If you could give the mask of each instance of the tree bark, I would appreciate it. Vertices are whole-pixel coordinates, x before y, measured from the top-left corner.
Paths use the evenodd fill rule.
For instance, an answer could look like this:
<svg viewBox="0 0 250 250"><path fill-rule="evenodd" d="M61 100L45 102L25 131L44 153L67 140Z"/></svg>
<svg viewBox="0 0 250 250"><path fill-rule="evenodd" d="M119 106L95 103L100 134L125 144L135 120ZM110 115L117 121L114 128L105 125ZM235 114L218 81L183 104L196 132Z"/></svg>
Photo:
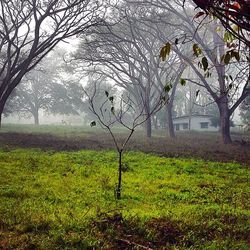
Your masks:
<svg viewBox="0 0 250 250"><path fill-rule="evenodd" d="M151 138L152 136L152 119L150 113L150 107L149 100L145 105L145 112L148 119L146 120L145 124L146 134L147 138Z"/></svg>
<svg viewBox="0 0 250 250"><path fill-rule="evenodd" d="M145 126L146 130L146 134L147 138L151 138L152 136L152 129L151 118L150 115L146 121Z"/></svg>
<svg viewBox="0 0 250 250"><path fill-rule="evenodd" d="M218 103L220 114L220 124L221 134L222 140L224 144L228 144L232 142L232 140L230 134L230 114L229 109L227 103L223 102Z"/></svg>
<svg viewBox="0 0 250 250"><path fill-rule="evenodd" d="M34 121L35 125L39 125L39 115L38 111L37 111L33 113L34 119Z"/></svg>
<svg viewBox="0 0 250 250"><path fill-rule="evenodd" d="M3 112L5 104L5 102L4 101L0 101L0 130L2 126L2 120Z"/></svg>
<svg viewBox="0 0 250 250"><path fill-rule="evenodd" d="M188 129L190 132L191 128L192 115L193 114L189 113L188 122Z"/></svg>
<svg viewBox="0 0 250 250"><path fill-rule="evenodd" d="M172 114L172 107L171 103L168 103L166 106L166 110L167 114L166 119L167 117L167 127L168 133L170 137L170 138L174 139L175 137L174 127L173 123Z"/></svg>
<svg viewBox="0 0 250 250"><path fill-rule="evenodd" d="M116 197L117 199L121 199L121 191L122 175L122 151L119 151L119 157L118 172L118 182L116 190Z"/></svg>

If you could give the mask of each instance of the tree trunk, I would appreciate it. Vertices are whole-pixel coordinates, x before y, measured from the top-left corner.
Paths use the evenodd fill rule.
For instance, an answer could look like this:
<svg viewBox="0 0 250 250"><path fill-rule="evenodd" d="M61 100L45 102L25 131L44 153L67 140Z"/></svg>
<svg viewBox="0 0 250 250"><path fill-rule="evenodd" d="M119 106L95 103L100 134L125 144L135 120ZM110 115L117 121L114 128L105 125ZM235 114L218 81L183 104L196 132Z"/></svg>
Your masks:
<svg viewBox="0 0 250 250"><path fill-rule="evenodd" d="M34 114L34 119L35 125L39 125L39 117L38 112Z"/></svg>
<svg viewBox="0 0 250 250"><path fill-rule="evenodd" d="M121 199L121 191L122 175L122 151L119 151L119 157L118 172L118 182L116 190L116 197L117 199Z"/></svg>
<svg viewBox="0 0 250 250"><path fill-rule="evenodd" d="M191 123L192 117L191 113L189 113L188 122L188 129L191 130Z"/></svg>
<svg viewBox="0 0 250 250"><path fill-rule="evenodd" d="M2 119L3 113L5 102L0 102L0 130L2 126Z"/></svg>
<svg viewBox="0 0 250 250"><path fill-rule="evenodd" d="M147 93L145 99L144 108L145 114L147 118L145 122L146 137L149 138L153 137L152 136L152 121L151 114L150 99L148 94Z"/></svg>
<svg viewBox="0 0 250 250"><path fill-rule="evenodd" d="M145 123L146 137L149 138L153 137L152 136L152 119L150 113L150 107L149 100L145 105L145 113L147 117L147 121L146 119Z"/></svg>
<svg viewBox="0 0 250 250"><path fill-rule="evenodd" d="M227 144L232 142L230 134L230 118L229 109L227 103L223 102L219 103L218 103L220 114L220 124L222 140L224 144Z"/></svg>
<svg viewBox="0 0 250 250"><path fill-rule="evenodd" d="M167 119L167 125L168 133L170 137L170 138L174 139L175 137L174 127L173 123L172 114L172 105L170 105L170 103L166 105Z"/></svg>
<svg viewBox="0 0 250 250"><path fill-rule="evenodd" d="M37 109L33 114L34 118L34 121L35 125L39 125L39 113Z"/></svg>
<svg viewBox="0 0 250 250"><path fill-rule="evenodd" d="M147 138L151 138L152 136L152 129L151 118L150 115L146 121L145 126L146 130L146 134Z"/></svg>

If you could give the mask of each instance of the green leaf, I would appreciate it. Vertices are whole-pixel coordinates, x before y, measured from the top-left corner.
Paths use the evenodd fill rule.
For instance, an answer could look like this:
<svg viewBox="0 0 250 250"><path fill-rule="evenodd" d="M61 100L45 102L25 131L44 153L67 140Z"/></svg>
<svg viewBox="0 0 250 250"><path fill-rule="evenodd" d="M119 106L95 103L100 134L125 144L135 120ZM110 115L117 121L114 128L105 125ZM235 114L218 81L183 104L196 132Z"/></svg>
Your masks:
<svg viewBox="0 0 250 250"><path fill-rule="evenodd" d="M161 101L162 99L165 103L166 99L166 96L161 96Z"/></svg>
<svg viewBox="0 0 250 250"><path fill-rule="evenodd" d="M113 103L114 99L114 97L112 96L110 97L109 98L110 102Z"/></svg>
<svg viewBox="0 0 250 250"><path fill-rule="evenodd" d="M161 61L165 61L167 57L170 53L171 49L171 45L169 42L167 43L166 44L164 47L163 46L160 52L160 58L163 60Z"/></svg>
<svg viewBox="0 0 250 250"><path fill-rule="evenodd" d="M237 32L241 29L240 28L238 25L234 24L230 27L236 32Z"/></svg>
<svg viewBox="0 0 250 250"><path fill-rule="evenodd" d="M169 92L172 88L172 84L166 84L164 88L165 93L166 92Z"/></svg>
<svg viewBox="0 0 250 250"><path fill-rule="evenodd" d="M203 57L201 63L202 61L203 69L205 72L208 68L208 61L206 57Z"/></svg>
<svg viewBox="0 0 250 250"><path fill-rule="evenodd" d="M224 62L225 56L225 54L221 56L221 62Z"/></svg>
<svg viewBox="0 0 250 250"><path fill-rule="evenodd" d="M198 62L198 67L201 68L202 68L202 66L201 62Z"/></svg>
<svg viewBox="0 0 250 250"><path fill-rule="evenodd" d="M205 78L207 78L211 77L212 73L211 75L211 72L207 71L204 75Z"/></svg>
<svg viewBox="0 0 250 250"><path fill-rule="evenodd" d="M193 48L194 55L198 57L201 53L202 55L202 51L199 47L198 44L195 44L194 43Z"/></svg>
<svg viewBox="0 0 250 250"><path fill-rule="evenodd" d="M169 55L171 50L171 45L168 41L168 44L167 42L165 46L167 55Z"/></svg>
<svg viewBox="0 0 250 250"><path fill-rule="evenodd" d="M225 31L224 36L223 38L224 42L229 42L230 38L229 40L229 34L230 33L226 32Z"/></svg>
<svg viewBox="0 0 250 250"><path fill-rule="evenodd" d="M223 41L224 39L224 42L230 43L234 41L235 39L236 38L232 35L233 34L227 31L224 33Z"/></svg>
<svg viewBox="0 0 250 250"><path fill-rule="evenodd" d="M217 26L215 30L217 33L221 31L221 27L219 26L218 27Z"/></svg>
<svg viewBox="0 0 250 250"><path fill-rule="evenodd" d="M109 92L107 91L105 91L105 95L108 97L109 96Z"/></svg>
<svg viewBox="0 0 250 250"><path fill-rule="evenodd" d="M227 66L229 64L231 57L231 56L229 52L228 51L225 55L224 60L224 62Z"/></svg>
<svg viewBox="0 0 250 250"><path fill-rule="evenodd" d="M183 86L187 85L186 84L186 80L182 78L180 80L180 84Z"/></svg>
<svg viewBox="0 0 250 250"><path fill-rule="evenodd" d="M90 124L91 128L92 127L96 126L96 122L94 121L93 120Z"/></svg>
<svg viewBox="0 0 250 250"><path fill-rule="evenodd" d="M234 57L239 63L240 59L240 55L239 52L235 51L230 52L232 53L232 57Z"/></svg>

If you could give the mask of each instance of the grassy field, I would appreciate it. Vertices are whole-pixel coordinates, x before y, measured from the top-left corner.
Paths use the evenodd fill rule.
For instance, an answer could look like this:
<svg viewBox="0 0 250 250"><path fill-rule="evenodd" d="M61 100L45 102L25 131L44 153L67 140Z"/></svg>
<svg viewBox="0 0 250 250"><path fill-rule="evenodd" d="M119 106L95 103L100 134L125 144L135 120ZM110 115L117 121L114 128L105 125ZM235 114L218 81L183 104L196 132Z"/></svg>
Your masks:
<svg viewBox="0 0 250 250"><path fill-rule="evenodd" d="M62 152L34 149L18 149L3 147L0 152L0 249L147 249L218 249L238 249L242 250L250 248L249 235L249 172L248 167L235 163L212 162L188 158L167 158L145 153L129 151L125 155L124 164L122 198L119 202L113 198L117 175L117 157L115 152L110 150L102 151L85 150L72 152Z"/></svg>
<svg viewBox="0 0 250 250"><path fill-rule="evenodd" d="M60 125L39 125L39 126L31 124L20 124L22 125L14 124L3 124L0 133L22 133L43 134L48 134L60 137L76 137L88 135L90 133L94 133L92 132L98 129L84 126L80 126Z"/></svg>
<svg viewBox="0 0 250 250"><path fill-rule="evenodd" d="M128 145L127 149L131 150L142 151L148 153L154 153L162 156L171 157L180 157L193 158L213 161L230 162L236 162L250 166L250 133L232 133L233 144L223 145L219 133L211 132L201 132L187 131L177 134L176 140L172 140L166 136L166 131L153 131L153 137L147 140L143 131L140 130L135 132ZM39 148L44 150L71 151L86 149L95 150L101 150L114 149L114 144L109 134L100 129L80 126L59 126L43 125L39 126L31 125L16 125L4 124L0 131L0 146L11 148L19 147L26 148ZM125 136L125 130L116 129L116 134L121 144Z"/></svg>

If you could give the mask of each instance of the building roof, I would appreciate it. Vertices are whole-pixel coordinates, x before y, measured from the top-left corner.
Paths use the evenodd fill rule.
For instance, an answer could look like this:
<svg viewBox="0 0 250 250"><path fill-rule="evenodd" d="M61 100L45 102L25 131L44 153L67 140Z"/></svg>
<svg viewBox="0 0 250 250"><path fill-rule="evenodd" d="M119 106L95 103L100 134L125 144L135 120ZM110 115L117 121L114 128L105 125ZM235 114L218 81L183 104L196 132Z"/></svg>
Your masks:
<svg viewBox="0 0 250 250"><path fill-rule="evenodd" d="M206 118L211 118L215 116L210 115L195 114L192 114L191 117L195 117ZM173 120L175 120L189 118L189 115L185 115L185 116L174 117Z"/></svg>

